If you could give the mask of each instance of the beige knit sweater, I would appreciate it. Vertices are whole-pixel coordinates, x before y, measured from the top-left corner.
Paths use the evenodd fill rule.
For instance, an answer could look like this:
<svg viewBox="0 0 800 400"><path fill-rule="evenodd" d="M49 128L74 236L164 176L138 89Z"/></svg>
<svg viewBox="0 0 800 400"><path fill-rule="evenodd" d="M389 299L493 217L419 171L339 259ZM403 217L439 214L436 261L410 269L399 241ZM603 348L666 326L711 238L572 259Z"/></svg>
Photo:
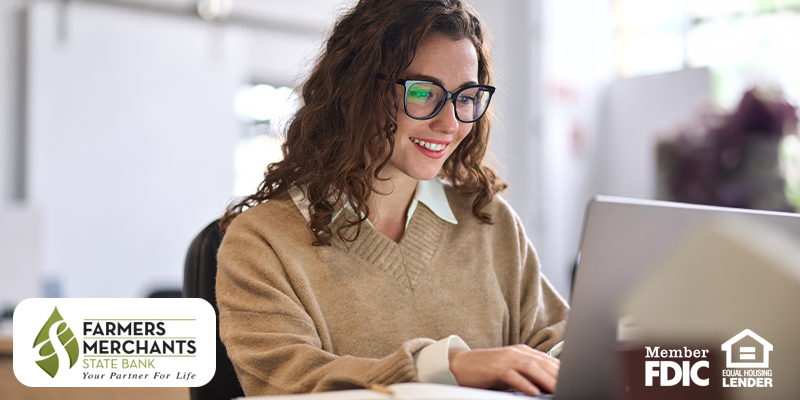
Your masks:
<svg viewBox="0 0 800 400"><path fill-rule="evenodd" d="M458 224L444 222L421 203L416 210L400 243L396 243L365 223L356 242L347 244L334 235L332 247L312 247L313 237L302 214L288 195L249 209L235 219L225 235L218 254L217 297L220 313L220 333L246 395L280 394L359 388L377 383L388 384L417 380L412 353L452 333L461 336L474 350L523 343L545 351L562 339L568 313L567 305L540 272L539 261L514 211L499 197L484 209L495 219L492 225L482 223L471 213L472 199L461 198L448 186L445 191ZM344 222L343 216L356 217L348 208L332 224L333 233Z"/></svg>

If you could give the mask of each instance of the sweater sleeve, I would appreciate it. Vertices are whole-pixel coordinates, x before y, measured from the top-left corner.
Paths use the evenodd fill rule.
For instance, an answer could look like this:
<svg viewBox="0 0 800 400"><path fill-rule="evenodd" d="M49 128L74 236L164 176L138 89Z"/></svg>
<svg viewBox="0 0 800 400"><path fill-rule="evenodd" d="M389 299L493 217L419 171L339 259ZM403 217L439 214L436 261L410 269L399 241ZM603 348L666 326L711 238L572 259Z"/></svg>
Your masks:
<svg viewBox="0 0 800 400"><path fill-rule="evenodd" d="M220 315L220 334L246 395L270 395L361 388L376 384L389 384L418 380L414 364L413 353L434 341L429 339L415 339L407 341L396 351L381 359L334 355L330 339L325 339L302 303L281 261L264 238L251 225L239 224L240 215L226 233L218 254L217 299Z"/></svg>
<svg viewBox="0 0 800 400"><path fill-rule="evenodd" d="M559 342L563 340L569 312L569 307L566 302L553 287L541 271L539 260L534 248L524 231L520 221L515 215L519 241L520 259L522 266L520 310L520 337L522 341L532 347L542 351L548 351Z"/></svg>

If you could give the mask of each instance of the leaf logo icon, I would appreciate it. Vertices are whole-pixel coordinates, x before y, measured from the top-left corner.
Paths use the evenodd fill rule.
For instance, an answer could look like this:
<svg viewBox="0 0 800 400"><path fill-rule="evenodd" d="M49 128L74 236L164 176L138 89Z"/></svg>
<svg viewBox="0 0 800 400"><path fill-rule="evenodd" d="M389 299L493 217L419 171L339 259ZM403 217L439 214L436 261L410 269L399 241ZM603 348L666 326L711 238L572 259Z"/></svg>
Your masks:
<svg viewBox="0 0 800 400"><path fill-rule="evenodd" d="M68 368L72 368L77 362L79 355L79 347L78 342L73 333L66 323L56 307L51 315L39 332L34 342L33 347L39 357L35 362L43 370L53 378L59 370L60 363L69 364Z"/></svg>

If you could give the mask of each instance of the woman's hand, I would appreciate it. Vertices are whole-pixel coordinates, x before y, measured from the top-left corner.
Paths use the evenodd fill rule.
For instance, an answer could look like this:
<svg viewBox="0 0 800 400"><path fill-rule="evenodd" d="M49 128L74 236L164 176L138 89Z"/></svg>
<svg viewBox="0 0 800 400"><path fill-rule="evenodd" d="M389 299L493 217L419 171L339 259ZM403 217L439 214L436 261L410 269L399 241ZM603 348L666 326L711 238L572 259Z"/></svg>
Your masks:
<svg viewBox="0 0 800 400"><path fill-rule="evenodd" d="M555 390L560 365L560 361L542 352L523 344L499 348L459 352L450 354L450 369L460 386L481 388L505 389L514 388L528 395L537 395L543 392L551 392Z"/></svg>

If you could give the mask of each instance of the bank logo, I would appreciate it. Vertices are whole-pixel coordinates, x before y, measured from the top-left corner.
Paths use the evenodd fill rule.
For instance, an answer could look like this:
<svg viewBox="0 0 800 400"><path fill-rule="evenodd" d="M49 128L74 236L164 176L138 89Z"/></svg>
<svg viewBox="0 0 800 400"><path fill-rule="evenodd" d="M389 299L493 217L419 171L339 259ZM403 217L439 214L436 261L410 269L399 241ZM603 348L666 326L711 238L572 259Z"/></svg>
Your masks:
<svg viewBox="0 0 800 400"><path fill-rule="evenodd" d="M13 338L13 363L14 374L22 385L35 387L198 387L207 384L215 374L216 356L215 312L211 304L202 299L190 298L126 299L55 299L33 298L18 303L13 315ZM0 400L5 398L0 388Z"/></svg>
<svg viewBox="0 0 800 400"><path fill-rule="evenodd" d="M722 345L722 350L726 352L726 368L769 368L769 354L773 349L773 345L749 329L745 329Z"/></svg>
<svg viewBox="0 0 800 400"><path fill-rule="evenodd" d="M80 351L77 339L61 315L56 307L37 335L33 344L33 350L36 354L35 363L53 379L61 368L70 369L77 363Z"/></svg>

